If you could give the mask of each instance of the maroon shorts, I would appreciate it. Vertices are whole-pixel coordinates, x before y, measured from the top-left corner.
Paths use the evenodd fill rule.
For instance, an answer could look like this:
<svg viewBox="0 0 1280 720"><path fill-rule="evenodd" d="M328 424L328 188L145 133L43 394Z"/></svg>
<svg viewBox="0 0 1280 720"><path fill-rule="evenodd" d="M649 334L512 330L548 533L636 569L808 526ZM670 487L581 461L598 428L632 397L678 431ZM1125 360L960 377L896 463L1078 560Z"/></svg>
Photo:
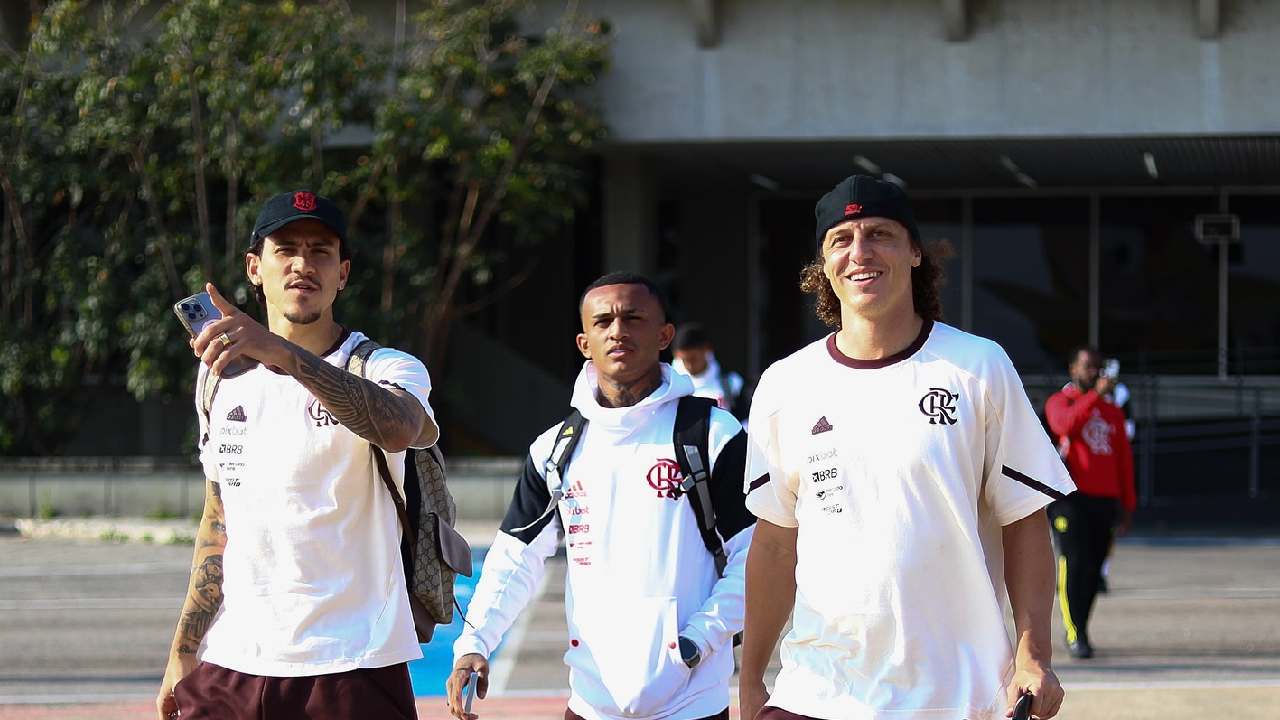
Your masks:
<svg viewBox="0 0 1280 720"><path fill-rule="evenodd" d="M174 694L183 720L346 720L354 718L375 718L391 720L416 720L417 716L407 665L402 663L381 668L360 669L339 673L300 677L268 677L245 674L203 661L174 687Z"/></svg>
<svg viewBox="0 0 1280 720"><path fill-rule="evenodd" d="M728 720L729 714L727 706L726 709L715 715L700 720ZM566 708L564 716L564 720L586 720L575 713L571 709Z"/></svg>

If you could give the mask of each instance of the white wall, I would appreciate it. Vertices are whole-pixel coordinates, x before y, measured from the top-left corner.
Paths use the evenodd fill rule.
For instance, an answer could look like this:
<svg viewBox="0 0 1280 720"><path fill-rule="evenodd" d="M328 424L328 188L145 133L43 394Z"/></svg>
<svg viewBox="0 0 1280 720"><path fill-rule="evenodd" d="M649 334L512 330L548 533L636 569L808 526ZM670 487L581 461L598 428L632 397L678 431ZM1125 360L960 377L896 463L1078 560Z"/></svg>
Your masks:
<svg viewBox="0 0 1280 720"><path fill-rule="evenodd" d="M1223 28L1217 40L1201 40L1196 33L1195 4L1189 0L992 0L972 3L969 39L958 42L945 41L939 0L721 0L721 43L705 51L697 46L690 0L599 0L584 3L587 12L612 20L615 34L613 67L599 89L615 142L854 138L1265 133L1280 131L1280 2L1223 0ZM550 15L563 4L545 0L539 10Z"/></svg>

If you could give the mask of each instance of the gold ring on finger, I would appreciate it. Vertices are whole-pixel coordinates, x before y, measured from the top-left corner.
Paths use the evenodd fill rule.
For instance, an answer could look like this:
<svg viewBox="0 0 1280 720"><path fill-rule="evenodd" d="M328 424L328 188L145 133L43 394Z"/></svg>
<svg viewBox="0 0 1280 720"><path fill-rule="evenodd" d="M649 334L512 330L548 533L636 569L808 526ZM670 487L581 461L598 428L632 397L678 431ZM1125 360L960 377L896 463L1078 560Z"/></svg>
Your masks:
<svg viewBox="0 0 1280 720"><path fill-rule="evenodd" d="M224 347L229 346L232 342L230 337L228 333L224 332L218 336L218 337Z"/></svg>

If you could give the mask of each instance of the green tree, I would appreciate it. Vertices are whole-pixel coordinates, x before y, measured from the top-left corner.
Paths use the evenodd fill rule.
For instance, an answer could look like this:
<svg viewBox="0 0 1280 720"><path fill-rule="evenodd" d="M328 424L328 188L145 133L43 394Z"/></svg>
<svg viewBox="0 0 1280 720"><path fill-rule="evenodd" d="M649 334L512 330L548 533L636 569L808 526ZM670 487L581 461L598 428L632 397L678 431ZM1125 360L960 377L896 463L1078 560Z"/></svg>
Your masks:
<svg viewBox="0 0 1280 720"><path fill-rule="evenodd" d="M123 384L137 397L187 394L195 369L169 305L211 278L240 303L249 302L242 257L257 204L275 192L306 185L333 196L350 208L359 289L341 305L344 321L379 332L380 339L440 359L451 322L500 296L529 272L510 271L521 259L501 254L494 238L526 245L553 239L583 197L581 162L605 131L597 114L580 96L606 64L607 27L580 17L572 1L555 27L532 34L519 22L530 4L513 0L433 1L409 23L401 1L395 42L372 44L366 23L339 0L314 3L198 0L179 2L56 0L41 9L26 47L0 46L0 377L0 453L53 453L76 427L86 384ZM362 146L335 147L333 137L373 137Z"/></svg>

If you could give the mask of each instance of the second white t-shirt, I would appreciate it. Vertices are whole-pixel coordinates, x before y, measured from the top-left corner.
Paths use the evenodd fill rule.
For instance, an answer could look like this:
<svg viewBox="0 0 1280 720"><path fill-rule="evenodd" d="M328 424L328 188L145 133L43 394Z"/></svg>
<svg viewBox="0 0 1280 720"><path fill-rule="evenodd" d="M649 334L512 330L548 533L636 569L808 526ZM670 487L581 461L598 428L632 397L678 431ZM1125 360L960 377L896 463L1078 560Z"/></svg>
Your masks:
<svg viewBox="0 0 1280 720"><path fill-rule="evenodd" d="M1004 621L1005 597L1001 527L1028 516L1074 486L1027 399L1018 375L999 345L940 323L925 322L918 339L900 354L878 361L855 361L841 354L832 335L771 366L761 377L751 414L746 482L748 508L764 521L798 529L795 618L781 650L783 666L768 704L796 713L830 720L1003 718L1005 703L1003 689L1011 674L1011 645Z"/></svg>

